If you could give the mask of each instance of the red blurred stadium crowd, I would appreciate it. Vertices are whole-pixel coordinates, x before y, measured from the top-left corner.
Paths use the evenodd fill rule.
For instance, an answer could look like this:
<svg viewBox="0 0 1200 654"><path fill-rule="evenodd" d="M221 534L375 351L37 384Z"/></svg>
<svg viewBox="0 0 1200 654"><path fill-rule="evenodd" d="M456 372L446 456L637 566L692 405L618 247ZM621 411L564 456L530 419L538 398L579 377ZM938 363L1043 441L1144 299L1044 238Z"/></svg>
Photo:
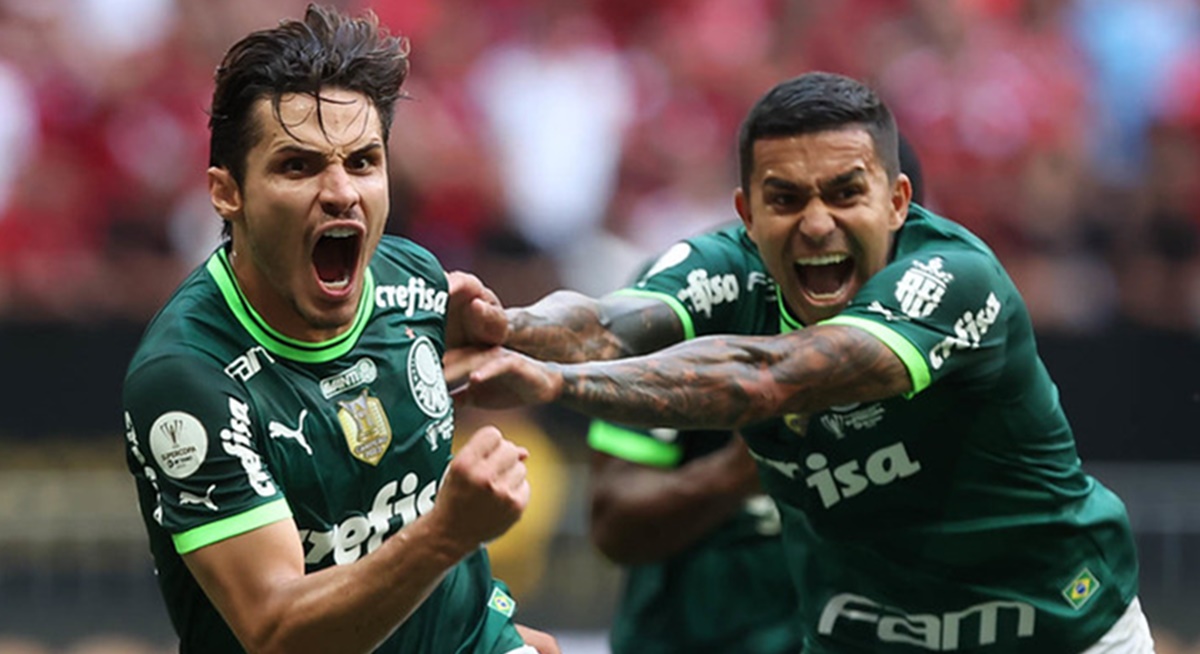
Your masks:
<svg viewBox="0 0 1200 654"><path fill-rule="evenodd" d="M512 305L564 286L599 294L620 285L644 259L676 239L733 218L737 124L752 102L776 81L815 68L866 79L882 93L922 160L928 206L971 227L991 244L1015 276L1041 329L1093 333L1124 322L1180 332L1200 329L1200 3L1190 0L376 0L348 5L372 8L385 24L411 41L411 75L392 130L391 157L394 190L389 231L413 237L437 253L448 267L477 271ZM222 52L245 32L303 12L303 0L0 0L0 249L0 320L145 320L218 239L219 220L209 205L203 171L207 163L207 109L213 71Z"/></svg>

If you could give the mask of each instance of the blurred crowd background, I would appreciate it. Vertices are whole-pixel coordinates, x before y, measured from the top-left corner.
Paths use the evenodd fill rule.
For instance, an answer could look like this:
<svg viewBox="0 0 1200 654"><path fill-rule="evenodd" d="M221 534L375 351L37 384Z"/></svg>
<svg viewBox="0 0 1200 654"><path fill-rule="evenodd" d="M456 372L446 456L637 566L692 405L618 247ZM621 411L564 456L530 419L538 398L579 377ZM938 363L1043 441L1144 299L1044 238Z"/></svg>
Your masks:
<svg viewBox="0 0 1200 654"><path fill-rule="evenodd" d="M922 161L928 207L971 227L996 250L1026 297L1085 457L1128 501L1143 554L1143 596L1163 653L1200 650L1200 431L1200 18L1199 0L375 0L334 3L377 12L382 22L410 40L412 69L390 142L393 195L388 230L427 245L450 268L477 272L509 305L521 305L563 286L596 295L616 288L649 256L680 238L733 219L736 126L753 101L779 80L818 68L868 80L891 106ZM0 653L69 651L75 654L158 652L170 642L120 451L119 386L125 363L144 325L179 281L215 247L221 229L205 188L212 74L224 50L245 33L303 13L304 0L0 0L0 371L0 636ZM597 634L604 629L620 574L591 550L586 535L586 470L579 417L549 409L500 419L544 453L542 498L513 554L496 556L526 590L528 612L545 628Z"/></svg>

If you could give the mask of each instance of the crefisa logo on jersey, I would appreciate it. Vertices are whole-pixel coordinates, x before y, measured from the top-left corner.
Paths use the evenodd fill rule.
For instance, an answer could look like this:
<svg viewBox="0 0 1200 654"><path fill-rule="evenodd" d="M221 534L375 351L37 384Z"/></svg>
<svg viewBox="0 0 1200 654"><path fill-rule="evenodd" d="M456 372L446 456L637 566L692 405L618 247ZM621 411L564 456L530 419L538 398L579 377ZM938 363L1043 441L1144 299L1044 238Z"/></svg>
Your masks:
<svg viewBox="0 0 1200 654"><path fill-rule="evenodd" d="M409 353L407 364L407 375L414 400L420 409L431 418L441 418L449 412L451 404L440 361L435 346L428 337L421 336L414 343Z"/></svg>
<svg viewBox="0 0 1200 654"><path fill-rule="evenodd" d="M947 287L954 277L942 269L944 261L941 257L935 257L927 262L915 261L896 285L895 296L904 314L912 318L923 318L932 314L941 303Z"/></svg>
<svg viewBox="0 0 1200 654"><path fill-rule="evenodd" d="M392 433L388 419L383 406L379 399L370 395L368 389L364 389L360 395L349 401L339 401L338 418L351 454L356 458L371 465L377 465L386 451L392 439Z"/></svg>

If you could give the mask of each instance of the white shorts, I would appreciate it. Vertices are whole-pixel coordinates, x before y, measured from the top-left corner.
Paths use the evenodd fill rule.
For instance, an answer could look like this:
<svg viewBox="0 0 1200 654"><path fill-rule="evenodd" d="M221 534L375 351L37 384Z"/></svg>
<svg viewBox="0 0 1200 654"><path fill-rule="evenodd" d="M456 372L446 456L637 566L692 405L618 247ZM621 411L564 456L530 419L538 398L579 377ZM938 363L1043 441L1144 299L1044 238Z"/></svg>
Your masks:
<svg viewBox="0 0 1200 654"><path fill-rule="evenodd" d="M1154 645L1147 620L1141 609L1139 600L1135 597L1123 615L1099 641L1081 654L1154 654Z"/></svg>
<svg viewBox="0 0 1200 654"><path fill-rule="evenodd" d="M524 645L524 646L517 648L506 653L507 654L538 654L537 650L533 647L528 645Z"/></svg>

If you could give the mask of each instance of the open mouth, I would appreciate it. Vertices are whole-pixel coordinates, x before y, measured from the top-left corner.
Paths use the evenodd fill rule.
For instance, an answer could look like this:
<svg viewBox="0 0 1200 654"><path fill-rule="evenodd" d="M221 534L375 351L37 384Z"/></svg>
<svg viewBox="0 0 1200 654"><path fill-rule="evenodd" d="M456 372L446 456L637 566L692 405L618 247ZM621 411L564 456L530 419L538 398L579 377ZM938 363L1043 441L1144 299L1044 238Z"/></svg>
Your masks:
<svg viewBox="0 0 1200 654"><path fill-rule="evenodd" d="M361 237L359 231L346 227L337 227L327 231L319 238L313 250L312 257L313 265L319 281L329 290L340 291L348 287L354 275L361 245Z"/></svg>
<svg viewBox="0 0 1200 654"><path fill-rule="evenodd" d="M850 281L854 270L854 259L844 252L796 259L793 265L801 286L810 299L817 301L838 299Z"/></svg>

